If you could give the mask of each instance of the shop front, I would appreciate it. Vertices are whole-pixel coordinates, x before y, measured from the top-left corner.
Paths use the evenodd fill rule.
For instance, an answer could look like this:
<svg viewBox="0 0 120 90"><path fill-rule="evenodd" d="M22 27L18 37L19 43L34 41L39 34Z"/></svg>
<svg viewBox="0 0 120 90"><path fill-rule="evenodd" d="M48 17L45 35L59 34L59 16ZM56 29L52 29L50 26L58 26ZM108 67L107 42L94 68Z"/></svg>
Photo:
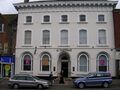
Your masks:
<svg viewBox="0 0 120 90"><path fill-rule="evenodd" d="M15 62L15 58L12 56L0 56L0 76L1 78L6 77L10 77L14 75L14 70Z"/></svg>

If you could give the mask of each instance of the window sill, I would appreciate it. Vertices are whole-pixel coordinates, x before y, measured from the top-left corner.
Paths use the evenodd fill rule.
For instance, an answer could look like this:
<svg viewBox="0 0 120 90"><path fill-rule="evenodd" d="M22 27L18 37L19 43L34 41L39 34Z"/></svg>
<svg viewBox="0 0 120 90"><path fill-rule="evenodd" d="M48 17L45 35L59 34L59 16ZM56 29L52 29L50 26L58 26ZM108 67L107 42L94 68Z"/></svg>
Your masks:
<svg viewBox="0 0 120 90"><path fill-rule="evenodd" d="M22 47L34 47L31 45L22 45Z"/></svg>
<svg viewBox="0 0 120 90"><path fill-rule="evenodd" d="M89 47L89 45L79 45L76 47Z"/></svg>
<svg viewBox="0 0 120 90"><path fill-rule="evenodd" d="M39 47L53 47L50 45L42 45Z"/></svg>
<svg viewBox="0 0 120 90"><path fill-rule="evenodd" d="M28 22L24 23L24 25L33 25L33 23L31 22Z"/></svg>
<svg viewBox="0 0 120 90"><path fill-rule="evenodd" d="M59 22L59 24L71 24L68 22Z"/></svg>
<svg viewBox="0 0 120 90"><path fill-rule="evenodd" d="M88 22L84 21L79 21L81 22L77 22L77 24L88 24Z"/></svg>
<svg viewBox="0 0 120 90"><path fill-rule="evenodd" d="M40 24L53 24L50 22L43 22Z"/></svg>
<svg viewBox="0 0 120 90"><path fill-rule="evenodd" d="M104 44L100 45L97 45L97 47L109 47L109 45L105 45Z"/></svg>
<svg viewBox="0 0 120 90"><path fill-rule="evenodd" d="M96 22L96 24L106 24L108 23L103 21L103 23L101 20L100 22Z"/></svg>
<svg viewBox="0 0 120 90"><path fill-rule="evenodd" d="M70 47L70 45L60 45L57 47Z"/></svg>

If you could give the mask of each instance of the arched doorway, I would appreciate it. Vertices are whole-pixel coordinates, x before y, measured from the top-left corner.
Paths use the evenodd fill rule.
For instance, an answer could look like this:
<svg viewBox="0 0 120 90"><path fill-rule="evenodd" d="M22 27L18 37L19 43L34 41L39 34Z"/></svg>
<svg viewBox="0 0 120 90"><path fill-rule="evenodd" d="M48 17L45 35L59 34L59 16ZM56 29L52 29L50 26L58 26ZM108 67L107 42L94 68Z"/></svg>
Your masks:
<svg viewBox="0 0 120 90"><path fill-rule="evenodd" d="M63 76L65 77L69 77L70 67L70 57L68 53L64 52L62 52L59 57L58 64L58 68L59 74L62 70L63 72Z"/></svg>

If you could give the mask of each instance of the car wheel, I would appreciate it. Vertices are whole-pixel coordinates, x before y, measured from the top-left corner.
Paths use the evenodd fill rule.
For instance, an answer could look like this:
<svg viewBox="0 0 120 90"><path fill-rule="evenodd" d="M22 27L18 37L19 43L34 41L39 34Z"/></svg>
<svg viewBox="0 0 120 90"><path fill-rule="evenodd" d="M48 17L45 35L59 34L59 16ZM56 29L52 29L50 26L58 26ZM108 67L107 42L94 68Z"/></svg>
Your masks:
<svg viewBox="0 0 120 90"><path fill-rule="evenodd" d="M40 83L38 86L38 89L42 89L43 87Z"/></svg>
<svg viewBox="0 0 120 90"><path fill-rule="evenodd" d="M19 85L18 84L14 84L13 87L14 89L18 89L19 87Z"/></svg>
<svg viewBox="0 0 120 90"><path fill-rule="evenodd" d="M104 88L108 88L109 87L109 83L108 82L104 82L103 85Z"/></svg>
<svg viewBox="0 0 120 90"><path fill-rule="evenodd" d="M85 84L83 83L79 83L78 86L80 88L84 88L85 86Z"/></svg>

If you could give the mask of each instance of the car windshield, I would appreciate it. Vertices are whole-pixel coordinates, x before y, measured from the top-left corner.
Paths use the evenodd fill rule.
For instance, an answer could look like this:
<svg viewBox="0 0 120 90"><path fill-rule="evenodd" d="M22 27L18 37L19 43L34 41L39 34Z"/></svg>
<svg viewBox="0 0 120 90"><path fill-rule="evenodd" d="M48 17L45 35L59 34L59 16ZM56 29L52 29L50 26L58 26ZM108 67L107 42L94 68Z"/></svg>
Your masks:
<svg viewBox="0 0 120 90"><path fill-rule="evenodd" d="M91 77L95 76L95 73L89 73L85 76L87 77Z"/></svg>

